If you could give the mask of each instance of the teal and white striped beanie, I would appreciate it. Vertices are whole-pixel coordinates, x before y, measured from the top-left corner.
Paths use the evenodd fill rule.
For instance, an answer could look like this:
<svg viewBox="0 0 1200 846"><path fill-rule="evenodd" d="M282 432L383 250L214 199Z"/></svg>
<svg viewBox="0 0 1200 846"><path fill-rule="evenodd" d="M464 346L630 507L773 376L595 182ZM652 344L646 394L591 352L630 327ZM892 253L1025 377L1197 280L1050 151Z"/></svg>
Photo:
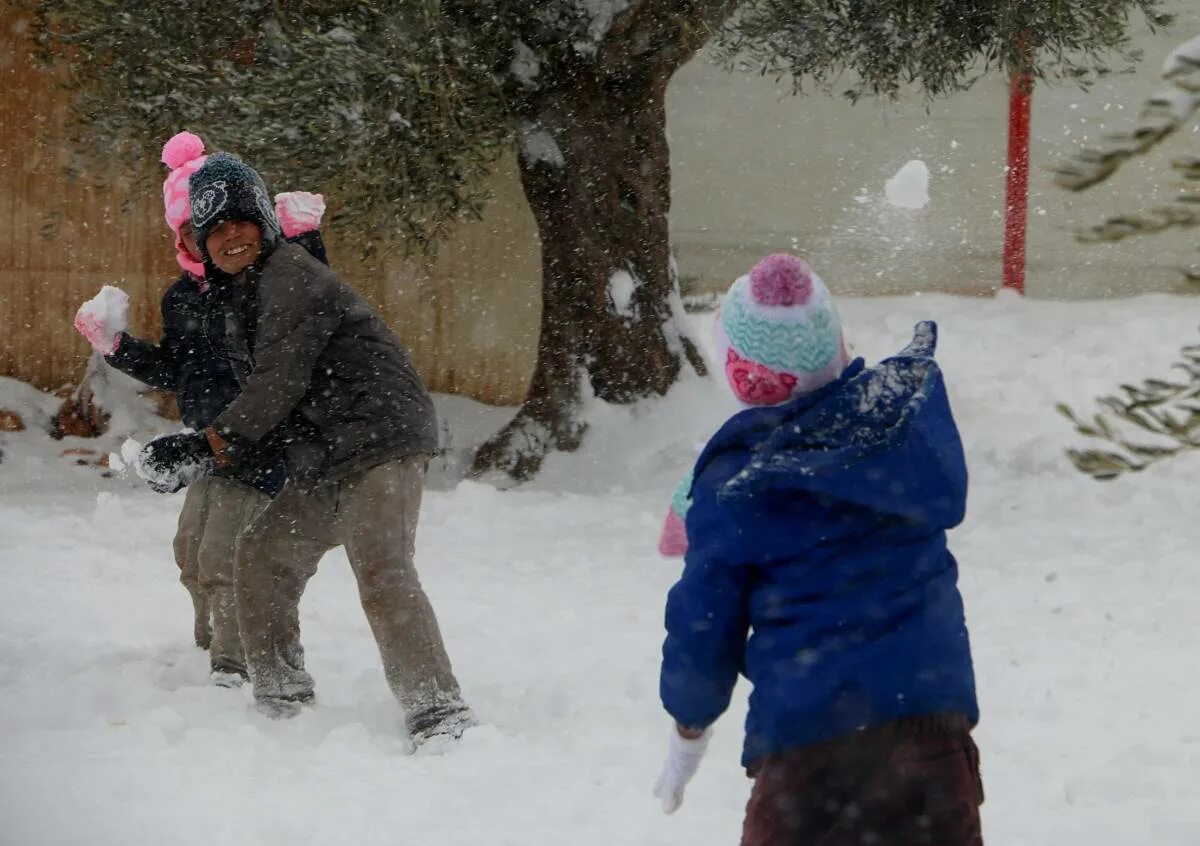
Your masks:
<svg viewBox="0 0 1200 846"><path fill-rule="evenodd" d="M809 393L837 379L849 362L839 317L827 287L802 259L779 253L762 259L749 274L736 280L722 301L716 327L717 347L729 384L738 400L747 405L775 405L798 394Z"/></svg>

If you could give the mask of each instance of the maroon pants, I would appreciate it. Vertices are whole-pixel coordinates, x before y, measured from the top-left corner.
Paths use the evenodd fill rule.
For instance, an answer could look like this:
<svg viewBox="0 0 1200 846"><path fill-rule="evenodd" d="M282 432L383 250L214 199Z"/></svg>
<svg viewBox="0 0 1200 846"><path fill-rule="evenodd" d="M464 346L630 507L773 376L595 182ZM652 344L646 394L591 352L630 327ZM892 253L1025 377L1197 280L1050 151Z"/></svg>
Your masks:
<svg viewBox="0 0 1200 846"><path fill-rule="evenodd" d="M903 719L817 745L788 751L764 759L756 769L755 783L745 817L742 846L947 846L982 846L979 806L984 802L978 751L965 718L949 715Z"/></svg>

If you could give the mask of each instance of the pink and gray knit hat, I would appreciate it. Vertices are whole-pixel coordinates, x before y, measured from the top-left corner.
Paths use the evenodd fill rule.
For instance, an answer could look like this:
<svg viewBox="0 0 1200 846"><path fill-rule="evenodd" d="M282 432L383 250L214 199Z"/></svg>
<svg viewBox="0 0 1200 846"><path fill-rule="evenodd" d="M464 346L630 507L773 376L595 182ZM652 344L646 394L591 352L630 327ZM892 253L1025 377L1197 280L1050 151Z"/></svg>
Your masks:
<svg viewBox="0 0 1200 846"><path fill-rule="evenodd" d="M183 245L179 232L182 225L190 220L191 214L189 202L189 177L207 161L203 141L193 133L183 131L173 136L163 147L162 161L171 169L163 184L163 193L166 222L176 236L177 261L184 270L201 279L205 276L203 263L195 261L190 257Z"/></svg>
<svg viewBox="0 0 1200 846"><path fill-rule="evenodd" d="M723 300L716 326L717 347L729 384L738 400L747 405L775 405L799 394L811 392L837 379L849 363L840 320L827 287L803 260L790 255L776 253L761 260L748 275L736 280Z"/></svg>

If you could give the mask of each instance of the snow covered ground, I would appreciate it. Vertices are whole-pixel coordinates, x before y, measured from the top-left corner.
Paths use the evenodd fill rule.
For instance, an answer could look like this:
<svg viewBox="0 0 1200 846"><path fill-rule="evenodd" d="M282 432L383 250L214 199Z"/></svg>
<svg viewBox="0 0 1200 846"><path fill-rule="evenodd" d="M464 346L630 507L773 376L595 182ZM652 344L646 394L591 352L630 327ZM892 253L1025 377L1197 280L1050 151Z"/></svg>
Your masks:
<svg viewBox="0 0 1200 846"><path fill-rule="evenodd" d="M435 469L422 517L418 561L466 693L485 724L443 755L409 755L343 553L327 555L301 606L310 667L318 681L318 704L291 722L271 722L249 710L248 692L215 688L207 682L205 654L190 646L190 603L176 579L170 544L181 496L166 497L58 456L63 449L97 442L53 442L37 431L0 434L0 843L14 846L400 844L736 844L750 783L737 767L744 684L677 816L664 817L650 794L669 728L656 695L662 600L680 565L657 557L655 543L668 496L697 448L730 408L721 385L692 379L661 403L631 410L596 408L589 443L579 455L553 457L537 484L510 491L453 479L454 463ZM1052 408L1061 399L1090 411L1092 398L1124 381L1162 374L1200 322L1198 300L1163 297L1071 304L917 297L842 302L847 331L858 352L873 360L902 346L914 321L930 316L941 322L943 362L968 451L973 480L968 523L953 535L974 643L983 717L978 734L986 772L985 832L990 844L1193 845L1200 841L1200 726L1197 722L1200 584L1195 486L1200 456L1178 459L1137 477L1101 485L1074 472L1061 453L1075 438ZM443 397L456 446L465 448L503 420L505 412Z"/></svg>

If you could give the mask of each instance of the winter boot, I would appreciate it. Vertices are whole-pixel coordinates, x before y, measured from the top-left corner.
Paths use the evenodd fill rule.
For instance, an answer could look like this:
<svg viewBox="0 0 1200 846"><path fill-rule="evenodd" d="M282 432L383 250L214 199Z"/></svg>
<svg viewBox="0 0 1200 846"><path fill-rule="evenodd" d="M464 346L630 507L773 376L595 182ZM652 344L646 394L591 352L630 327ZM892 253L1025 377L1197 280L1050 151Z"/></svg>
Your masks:
<svg viewBox="0 0 1200 846"><path fill-rule="evenodd" d="M407 720L407 728L414 743L418 748L435 739L456 740L468 729L479 724L470 709L462 700L454 700L449 702L437 704L410 715Z"/></svg>
<svg viewBox="0 0 1200 846"><path fill-rule="evenodd" d="M216 686L228 688L239 688L250 679L244 666L238 666L233 664L220 662L214 662L211 666L210 679Z"/></svg>
<svg viewBox="0 0 1200 846"><path fill-rule="evenodd" d="M314 692L310 689L292 696L279 696L255 697L255 707L258 712L272 719L289 719L295 717L301 712L303 706L312 704L315 700Z"/></svg>
<svg viewBox="0 0 1200 846"><path fill-rule="evenodd" d="M281 719L294 717L300 713L302 706L312 704L315 700L312 678L306 672L293 670L287 673L287 678L276 680L272 685L255 685L255 699L257 711L274 719Z"/></svg>

